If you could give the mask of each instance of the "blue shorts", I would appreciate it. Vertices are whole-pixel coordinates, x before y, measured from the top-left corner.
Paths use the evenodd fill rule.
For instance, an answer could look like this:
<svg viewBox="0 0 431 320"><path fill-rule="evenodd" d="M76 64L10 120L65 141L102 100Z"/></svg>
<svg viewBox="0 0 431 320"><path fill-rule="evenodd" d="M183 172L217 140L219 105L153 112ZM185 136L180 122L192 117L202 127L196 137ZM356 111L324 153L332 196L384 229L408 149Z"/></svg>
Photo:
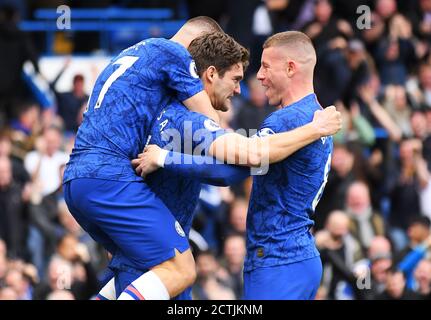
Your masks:
<svg viewBox="0 0 431 320"><path fill-rule="evenodd" d="M249 300L313 300L320 285L322 274L322 265L320 257L317 257L299 262L283 265L271 267L262 267L244 273L244 299Z"/></svg>
<svg viewBox="0 0 431 320"><path fill-rule="evenodd" d="M190 247L181 227L164 203L155 195L144 182L126 182L85 178L70 180L64 184L64 192L65 200L71 213L84 230L114 256L109 265L115 268L129 267L140 270L147 270L174 257L176 248L181 254Z"/></svg>

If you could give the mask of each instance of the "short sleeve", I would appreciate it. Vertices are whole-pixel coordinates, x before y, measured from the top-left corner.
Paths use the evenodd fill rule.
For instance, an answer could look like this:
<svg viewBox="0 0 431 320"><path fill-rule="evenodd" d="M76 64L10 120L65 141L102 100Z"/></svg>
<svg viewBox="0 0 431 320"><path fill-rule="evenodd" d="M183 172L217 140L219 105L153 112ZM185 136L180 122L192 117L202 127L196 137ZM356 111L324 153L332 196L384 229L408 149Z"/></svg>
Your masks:
<svg viewBox="0 0 431 320"><path fill-rule="evenodd" d="M256 134L255 136L259 137L263 137L271 135L276 133L279 132L278 126L276 121L275 121L274 117L271 116L264 120L259 130Z"/></svg>
<svg viewBox="0 0 431 320"><path fill-rule="evenodd" d="M161 48L162 52L166 57L164 65L162 67L168 87L176 93L176 96L179 101L184 101L200 92L204 89L201 81L197 72L195 63L188 51L180 45L174 44L169 44L171 45Z"/></svg>

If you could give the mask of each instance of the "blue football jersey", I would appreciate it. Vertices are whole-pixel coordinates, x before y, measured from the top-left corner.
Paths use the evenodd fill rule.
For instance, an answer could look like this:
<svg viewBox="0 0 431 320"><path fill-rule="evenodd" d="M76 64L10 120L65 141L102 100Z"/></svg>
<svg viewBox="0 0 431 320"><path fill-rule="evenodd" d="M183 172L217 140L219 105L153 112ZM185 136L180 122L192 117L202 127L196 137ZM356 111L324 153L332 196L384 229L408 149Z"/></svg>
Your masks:
<svg viewBox="0 0 431 320"><path fill-rule="evenodd" d="M281 162L270 165L267 174L254 176L251 196L247 219L247 254L244 267L245 271L250 271L258 267L265 267L281 265L300 261L315 257L319 255L314 242L314 238L310 232L313 223L311 217L322 194L330 167L331 156L333 144L332 137L324 137L299 150ZM262 124L258 134L260 136L291 130L311 122L315 111L321 109L315 94L310 94L299 101L275 112L268 116Z"/></svg>
<svg viewBox="0 0 431 320"><path fill-rule="evenodd" d="M153 38L142 41L135 45L126 49L113 59L99 76L93 89L83 121L78 131L74 148L65 172L64 181L79 178L95 178L122 181L139 181L143 179L136 175L131 165L130 160L136 157L143 149L147 141L150 129L154 119L169 102L173 98L183 101L203 90L203 86L196 72L194 62L186 49L178 43L165 39Z"/></svg>
<svg viewBox="0 0 431 320"><path fill-rule="evenodd" d="M151 131L150 144L155 144L167 150L196 155L207 155L208 149L213 141L218 137L227 132L212 120L201 114L189 111L186 107L178 102L174 102L165 108L157 118ZM181 225L187 235L188 235L192 224L193 216L198 201L201 188L201 184L199 181L175 175L174 173L166 170L158 170L146 177L146 182L152 190L165 204Z"/></svg>

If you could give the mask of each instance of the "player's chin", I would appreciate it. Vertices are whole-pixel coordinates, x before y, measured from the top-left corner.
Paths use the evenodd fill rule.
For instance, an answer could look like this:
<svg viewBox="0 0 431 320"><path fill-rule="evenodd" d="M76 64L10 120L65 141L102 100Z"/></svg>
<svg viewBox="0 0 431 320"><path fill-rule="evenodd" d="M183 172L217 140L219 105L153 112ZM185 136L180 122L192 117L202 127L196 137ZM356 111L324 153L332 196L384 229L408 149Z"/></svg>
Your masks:
<svg viewBox="0 0 431 320"><path fill-rule="evenodd" d="M226 100L224 104L220 105L219 109L219 111L224 112L230 111L228 110L230 109L232 104L230 100Z"/></svg>

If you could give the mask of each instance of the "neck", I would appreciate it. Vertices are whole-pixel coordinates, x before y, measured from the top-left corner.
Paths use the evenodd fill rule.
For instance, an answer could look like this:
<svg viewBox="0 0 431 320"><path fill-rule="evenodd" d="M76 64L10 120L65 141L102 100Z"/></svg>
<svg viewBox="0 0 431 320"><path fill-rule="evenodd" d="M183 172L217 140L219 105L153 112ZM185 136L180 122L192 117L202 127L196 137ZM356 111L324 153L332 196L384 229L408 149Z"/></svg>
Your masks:
<svg viewBox="0 0 431 320"><path fill-rule="evenodd" d="M190 44L195 38L199 36L200 35L195 32L192 31L194 30L188 29L183 28L179 30L170 40L178 43L186 48L188 48Z"/></svg>
<svg viewBox="0 0 431 320"><path fill-rule="evenodd" d="M308 95L314 93L314 88L312 83L307 84L299 83L299 85L293 86L293 85L288 88L285 92L285 94L282 98L282 105L283 107L288 106L302 99Z"/></svg>

